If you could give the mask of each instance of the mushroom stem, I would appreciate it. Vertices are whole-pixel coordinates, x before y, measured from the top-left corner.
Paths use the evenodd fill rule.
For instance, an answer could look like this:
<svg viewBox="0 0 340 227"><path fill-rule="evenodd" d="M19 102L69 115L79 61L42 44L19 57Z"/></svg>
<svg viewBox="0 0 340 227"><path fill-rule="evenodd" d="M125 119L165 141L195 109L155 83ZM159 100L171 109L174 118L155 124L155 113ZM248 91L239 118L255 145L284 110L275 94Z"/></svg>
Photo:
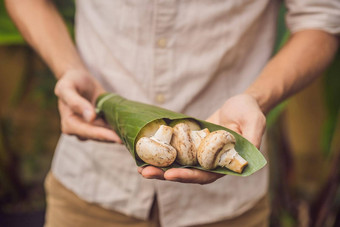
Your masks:
<svg viewBox="0 0 340 227"><path fill-rule="evenodd" d="M249 163L243 159L234 148L236 141L234 136L228 132L223 130L218 130L211 133L204 138L201 143L199 147L197 155L198 161L201 166L206 169L213 169L218 166L225 167L233 171L238 173L242 173L243 169Z"/></svg>
<svg viewBox="0 0 340 227"><path fill-rule="evenodd" d="M200 145L202 140L209 134L209 131L206 127L205 129L197 131L192 131L190 132L190 136L193 142L196 149L196 150L198 149Z"/></svg>
<svg viewBox="0 0 340 227"><path fill-rule="evenodd" d="M169 144L170 144L171 138L172 138L173 130L171 127L165 125L161 125L157 131L156 131L155 135L150 138L156 140L157 140L164 143Z"/></svg>
<svg viewBox="0 0 340 227"><path fill-rule="evenodd" d="M248 163L247 161L242 158L234 148L227 148L228 150L221 155L218 165L222 167L226 167L236 172L241 173L242 173L243 169Z"/></svg>

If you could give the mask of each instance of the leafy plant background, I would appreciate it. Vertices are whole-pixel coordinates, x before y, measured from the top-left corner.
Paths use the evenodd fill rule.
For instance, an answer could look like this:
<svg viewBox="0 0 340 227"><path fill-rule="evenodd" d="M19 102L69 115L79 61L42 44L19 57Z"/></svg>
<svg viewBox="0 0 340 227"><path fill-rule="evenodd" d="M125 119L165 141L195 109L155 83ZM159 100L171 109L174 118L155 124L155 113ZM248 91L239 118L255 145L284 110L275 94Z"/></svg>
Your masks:
<svg viewBox="0 0 340 227"><path fill-rule="evenodd" d="M0 213L22 213L44 210L45 204L43 185L43 180L50 167L53 152L60 134L56 98L53 93L55 80L52 74L41 60L25 42L8 16L4 5L4 1L0 0L0 115ZM55 2L65 18L69 30L73 35L73 27L74 5L72 1L60 0Z"/></svg>
<svg viewBox="0 0 340 227"><path fill-rule="evenodd" d="M322 76L304 90L278 106L267 116L269 142L271 175L270 193L272 206L271 225L276 227L305 226L340 226L340 171L338 167L340 162L340 51L333 63ZM26 44L11 21L6 13L3 0L0 0L0 177L0 213L31 212L35 210L44 210L45 204L43 186L43 180L49 169L54 149L60 133L56 99L53 93L55 80L52 74L37 55ZM73 34L74 1L59 0L54 2L62 13L71 33ZM281 7L278 25L276 51L282 46L289 36L284 23L285 8Z"/></svg>

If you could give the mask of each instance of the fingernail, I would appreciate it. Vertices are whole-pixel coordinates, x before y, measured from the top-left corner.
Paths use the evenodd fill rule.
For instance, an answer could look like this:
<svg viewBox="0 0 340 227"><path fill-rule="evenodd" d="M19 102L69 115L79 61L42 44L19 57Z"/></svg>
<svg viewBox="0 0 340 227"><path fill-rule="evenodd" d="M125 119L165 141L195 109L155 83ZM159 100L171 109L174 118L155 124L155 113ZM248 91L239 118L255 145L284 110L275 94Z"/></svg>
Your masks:
<svg viewBox="0 0 340 227"><path fill-rule="evenodd" d="M83 116L84 118L87 122L91 122L93 114L91 110L87 109L86 108L83 112Z"/></svg>
<svg viewBox="0 0 340 227"><path fill-rule="evenodd" d="M123 144L122 140L113 132L112 131L110 137L112 141L112 142L119 143L119 144Z"/></svg>
<svg viewBox="0 0 340 227"><path fill-rule="evenodd" d="M138 169L137 169L140 175L141 173L142 175L143 167L138 167Z"/></svg>

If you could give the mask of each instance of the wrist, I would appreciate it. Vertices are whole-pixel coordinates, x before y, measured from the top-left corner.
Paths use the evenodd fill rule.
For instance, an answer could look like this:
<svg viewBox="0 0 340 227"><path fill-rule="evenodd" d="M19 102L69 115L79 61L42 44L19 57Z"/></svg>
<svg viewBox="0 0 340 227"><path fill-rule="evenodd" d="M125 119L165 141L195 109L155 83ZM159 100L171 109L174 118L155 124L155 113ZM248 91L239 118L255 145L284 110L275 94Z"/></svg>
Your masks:
<svg viewBox="0 0 340 227"><path fill-rule="evenodd" d="M66 75L70 74L74 74L86 76L90 76L90 72L83 66L68 66L70 67L66 67L62 70L56 71L55 73L56 77L58 80L65 76Z"/></svg>
<svg viewBox="0 0 340 227"><path fill-rule="evenodd" d="M270 108L269 101L269 97L268 97L264 94L259 92L256 90L249 88L242 94L244 94L250 96L251 98L255 100L255 101L258 105L261 111L265 114L269 112Z"/></svg>
<svg viewBox="0 0 340 227"><path fill-rule="evenodd" d="M58 87L58 84L65 84L65 83L72 86L74 88L78 90L76 91L87 97L87 99L94 103L97 98L97 97L106 92L105 90L96 78L92 76L92 74L85 68L69 68L64 72L60 75L59 80L57 83L56 87Z"/></svg>

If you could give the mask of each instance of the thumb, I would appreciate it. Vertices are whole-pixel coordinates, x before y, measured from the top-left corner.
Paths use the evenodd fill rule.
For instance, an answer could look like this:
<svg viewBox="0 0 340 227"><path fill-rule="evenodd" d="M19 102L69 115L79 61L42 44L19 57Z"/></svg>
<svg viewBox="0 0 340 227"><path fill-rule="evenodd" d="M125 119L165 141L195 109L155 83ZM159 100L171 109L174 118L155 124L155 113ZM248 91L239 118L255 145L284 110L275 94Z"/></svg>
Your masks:
<svg viewBox="0 0 340 227"><path fill-rule="evenodd" d="M95 109L94 108L90 101L81 96L78 92L74 87L73 87L66 86L61 89L56 87L56 93L59 98L72 110L72 112L77 114L83 117L84 120L88 122L92 122L96 117Z"/></svg>

